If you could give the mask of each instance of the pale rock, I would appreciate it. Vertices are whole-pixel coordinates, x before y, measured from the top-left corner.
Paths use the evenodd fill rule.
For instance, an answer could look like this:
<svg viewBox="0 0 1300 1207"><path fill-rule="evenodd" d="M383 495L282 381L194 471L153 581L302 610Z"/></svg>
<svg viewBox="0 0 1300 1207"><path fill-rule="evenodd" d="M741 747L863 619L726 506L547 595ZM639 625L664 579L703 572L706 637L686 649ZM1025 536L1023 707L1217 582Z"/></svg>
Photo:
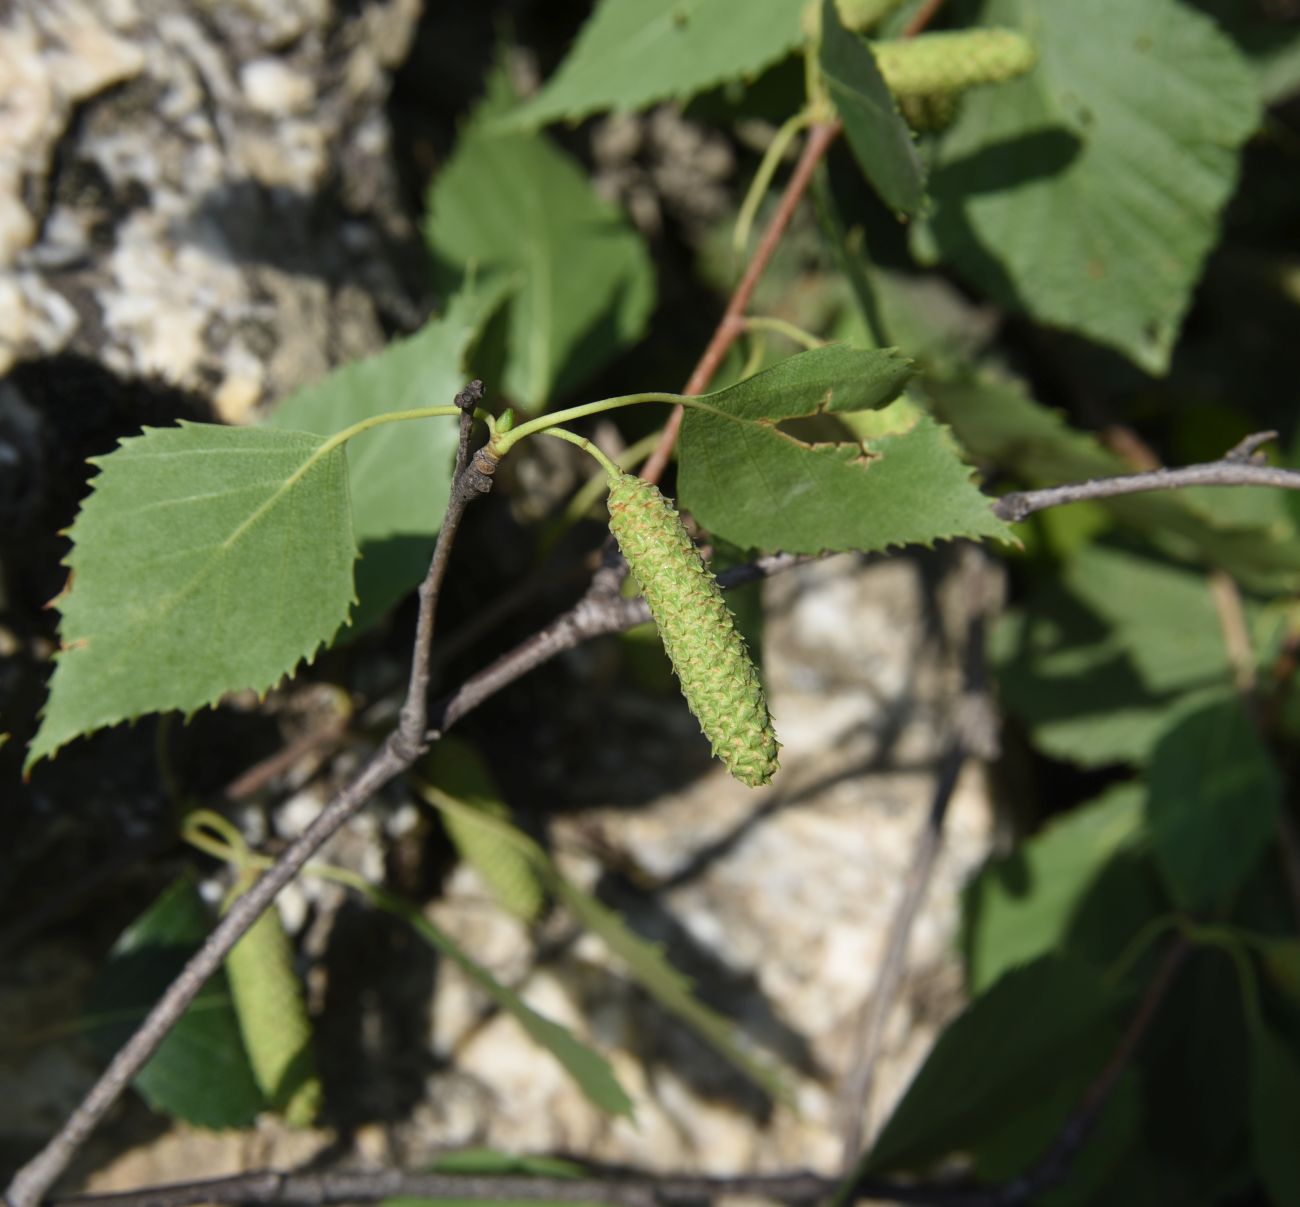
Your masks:
<svg viewBox="0 0 1300 1207"><path fill-rule="evenodd" d="M310 78L293 70L289 65L277 58L262 58L242 65L239 72L240 88L249 104L257 111L273 116L302 112L310 107L315 97L315 89Z"/></svg>

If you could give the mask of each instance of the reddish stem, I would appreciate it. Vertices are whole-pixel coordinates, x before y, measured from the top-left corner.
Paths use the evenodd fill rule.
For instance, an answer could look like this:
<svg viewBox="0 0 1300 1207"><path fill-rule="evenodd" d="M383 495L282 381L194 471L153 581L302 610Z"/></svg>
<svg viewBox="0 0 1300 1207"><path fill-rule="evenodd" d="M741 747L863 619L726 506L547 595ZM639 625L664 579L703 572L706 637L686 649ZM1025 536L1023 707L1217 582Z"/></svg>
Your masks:
<svg viewBox="0 0 1300 1207"><path fill-rule="evenodd" d="M773 256L798 205L810 183L815 169L843 126L837 120L812 126L797 165L782 195L776 212L766 229L710 341L682 393L689 396L699 395L707 389L731 345L744 329L743 317L758 282ZM641 470L641 477L650 482L658 482L669 460L682 422L683 408L679 405L672 412L658 445Z"/></svg>

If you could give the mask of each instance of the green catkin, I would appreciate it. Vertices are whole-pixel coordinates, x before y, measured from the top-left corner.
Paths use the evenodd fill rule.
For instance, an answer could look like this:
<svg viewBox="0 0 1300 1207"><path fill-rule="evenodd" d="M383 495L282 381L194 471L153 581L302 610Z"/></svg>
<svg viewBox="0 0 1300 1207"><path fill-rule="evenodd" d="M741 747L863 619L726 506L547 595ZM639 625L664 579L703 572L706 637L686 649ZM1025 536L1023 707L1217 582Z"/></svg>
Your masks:
<svg viewBox="0 0 1300 1207"><path fill-rule="evenodd" d="M291 1126L306 1127L312 1125L319 1109L322 1091L311 1044L311 1028L292 958L292 949L274 904L262 914L226 957L225 969L240 1030L255 1080L269 1103Z"/></svg>
<svg viewBox="0 0 1300 1207"><path fill-rule="evenodd" d="M1015 31L995 27L960 31L929 33L914 38L871 42L871 46L883 78L893 94L900 99L958 93L974 86L1004 82L1028 72L1036 62L1036 50L1029 40Z"/></svg>
<svg viewBox="0 0 1300 1207"><path fill-rule="evenodd" d="M670 502L651 484L629 474L612 479L608 500L610 528L649 607L688 704L714 751L735 778L751 787L768 783L778 766L777 743L759 675L720 590Z"/></svg>

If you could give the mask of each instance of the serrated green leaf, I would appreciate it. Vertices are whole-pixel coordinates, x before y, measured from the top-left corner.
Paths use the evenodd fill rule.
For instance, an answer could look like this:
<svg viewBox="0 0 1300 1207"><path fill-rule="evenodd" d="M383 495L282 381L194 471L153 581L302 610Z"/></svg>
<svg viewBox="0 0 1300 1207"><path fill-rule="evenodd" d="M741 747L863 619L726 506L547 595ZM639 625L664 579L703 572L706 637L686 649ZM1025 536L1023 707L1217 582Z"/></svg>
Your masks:
<svg viewBox="0 0 1300 1207"><path fill-rule="evenodd" d="M1231 698L1201 708L1172 727L1157 744L1147 773L1148 787L1147 815L1153 853L1175 900L1190 911L1220 911L1229 905L1240 884L1252 871L1276 829L1282 784L1271 757L1239 699Z"/></svg>
<svg viewBox="0 0 1300 1207"><path fill-rule="evenodd" d="M1082 805L985 867L962 893L969 982L974 992L981 992L1011 968L1052 951L1065 939L1079 906L1117 852L1133 847L1142 837L1144 795L1137 785L1123 785L1088 804Z"/></svg>
<svg viewBox="0 0 1300 1207"><path fill-rule="evenodd" d="M1250 1028L1251 1054L1251 1135L1255 1166L1274 1207L1300 1207L1300 1146L1296 1142L1296 1113L1300 1098L1300 1059L1294 1043L1289 1043L1258 1018Z"/></svg>
<svg viewBox="0 0 1300 1207"><path fill-rule="evenodd" d="M1004 1133L1005 1126L1064 1080L1093 1076L1113 1045L1116 996L1099 973L1083 963L1047 956L1005 975L946 1028L864 1161L864 1171L922 1170L954 1151L967 1151Z"/></svg>
<svg viewBox="0 0 1300 1207"><path fill-rule="evenodd" d="M512 126L536 126L560 119L575 120L600 110L637 110L663 100L683 100L725 81L752 78L800 43L802 0L747 0L741 20L732 0L601 0L581 31L571 51L541 91L508 119Z"/></svg>
<svg viewBox="0 0 1300 1207"><path fill-rule="evenodd" d="M132 1083L153 1109L202 1127L223 1128L247 1126L266 1105L246 1055L223 972L211 978ZM121 934L88 995L85 1009L91 1042L105 1060L115 1053L207 935L213 923L191 876L182 876Z"/></svg>
<svg viewBox="0 0 1300 1207"><path fill-rule="evenodd" d="M609 1063L601 1054L575 1037L567 1028L541 1015L470 956L449 936L430 922L414 905L372 886L367 891L371 900L382 909L404 919L420 937L459 967L498 1007L513 1017L533 1040L547 1051L563 1066L589 1101L607 1114L632 1116L633 1103L617 1080Z"/></svg>
<svg viewBox="0 0 1300 1207"><path fill-rule="evenodd" d="M501 102L490 100L462 133L451 159L434 180L429 193L425 238L434 256L461 276L470 264L501 269L519 280L507 317L507 354L502 389L522 409L530 413L543 409L552 393L572 388L642 332L654 302L654 275L644 243L616 209L595 196L585 171L541 134L500 132L487 129Z"/></svg>
<svg viewBox="0 0 1300 1207"><path fill-rule="evenodd" d="M1216 240L1218 215L1236 184L1239 148L1259 122L1255 82L1240 53L1207 17L1174 0L1097 0L1085 5L1050 0L989 0L980 9L980 22L1021 29L1040 50L1039 66L1027 78L968 95L956 124L941 138L929 185L934 207L931 229L941 256L997 301L1114 347L1152 373L1164 372L1206 255Z"/></svg>
<svg viewBox="0 0 1300 1207"><path fill-rule="evenodd" d="M307 433L184 423L177 428L148 429L92 463L101 468L71 530L70 587L59 599L61 644L41 725L28 753L28 768L79 735L148 713L173 709L191 713L235 689L266 690L332 638L353 603L354 544L344 447Z"/></svg>
<svg viewBox="0 0 1300 1207"><path fill-rule="evenodd" d="M766 1062L751 1056L736 1041L732 1024L695 998L689 979L670 965L659 948L631 932L619 916L563 877L545 852L536 842L502 819L479 814L438 788L426 784L421 790L425 798L445 815L472 815L527 857L553 896L563 903L581 922L601 938L643 988L665 1008L685 1022L727 1060L778 1101L788 1100L788 1091L778 1070Z"/></svg>
<svg viewBox="0 0 1300 1207"><path fill-rule="evenodd" d="M925 202L924 170L909 130L867 44L842 27L834 0L822 0L819 64L858 165L887 206L902 214L915 214Z"/></svg>
<svg viewBox="0 0 1300 1207"><path fill-rule="evenodd" d="M447 502L458 436L458 421L453 416L381 425L354 438L347 446L354 532L362 554L356 573L358 604L352 618L352 632L365 630L422 579ZM266 420L267 426L330 436L374 415L422 407L450 405L467 380L466 357L483 326L504 301L510 282L499 278L463 290L451 299L443 314L409 338L396 340L378 354L340 367L322 380L299 390L280 403Z"/></svg>
<svg viewBox="0 0 1300 1207"><path fill-rule="evenodd" d="M781 421L881 408L896 397L910 376L910 363L892 350L857 351L842 345L830 345L792 358L686 408L678 485L680 502L709 530L740 546L805 553L833 550L867 550L960 537L1010 539L1008 527L995 517L943 429L923 417L909 431L862 442L807 443L779 427Z"/></svg>

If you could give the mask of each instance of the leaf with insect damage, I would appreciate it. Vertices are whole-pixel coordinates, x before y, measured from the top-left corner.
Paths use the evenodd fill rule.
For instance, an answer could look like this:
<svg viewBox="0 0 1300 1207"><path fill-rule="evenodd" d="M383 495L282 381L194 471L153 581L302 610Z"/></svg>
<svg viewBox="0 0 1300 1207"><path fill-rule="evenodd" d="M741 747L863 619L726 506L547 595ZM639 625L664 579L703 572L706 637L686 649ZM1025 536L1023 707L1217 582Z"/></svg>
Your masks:
<svg viewBox="0 0 1300 1207"><path fill-rule="evenodd" d="M1010 539L1010 529L991 513L989 499L978 490L948 431L916 411L901 424L882 425L883 435L859 439L850 428L855 413L880 410L897 398L911 374L911 363L894 349L863 351L831 344L788 359L732 387L704 397L687 408L682 435L679 501L710 531L742 547L803 553L860 550L965 537Z"/></svg>

